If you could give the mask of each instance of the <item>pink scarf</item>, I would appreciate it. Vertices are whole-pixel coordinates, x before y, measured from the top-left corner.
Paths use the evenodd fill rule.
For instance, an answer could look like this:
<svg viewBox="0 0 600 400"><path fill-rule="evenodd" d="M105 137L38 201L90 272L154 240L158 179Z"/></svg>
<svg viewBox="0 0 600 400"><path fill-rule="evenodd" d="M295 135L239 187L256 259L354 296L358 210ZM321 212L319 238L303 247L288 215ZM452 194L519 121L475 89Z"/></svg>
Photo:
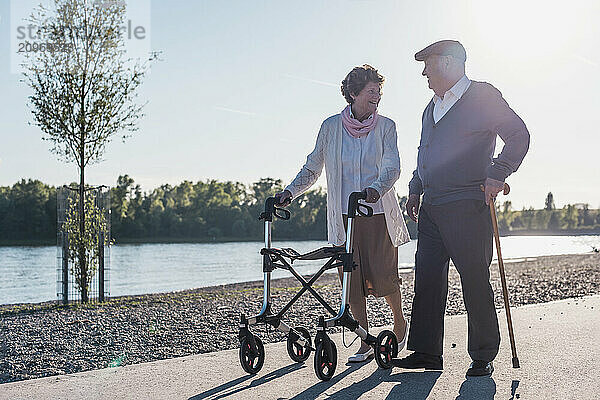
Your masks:
<svg viewBox="0 0 600 400"><path fill-rule="evenodd" d="M357 138L367 136L370 131L376 127L378 116L377 111L374 112L372 118L368 118L361 122L353 117L351 114L351 106L349 105L341 112L342 122L344 127L352 137Z"/></svg>

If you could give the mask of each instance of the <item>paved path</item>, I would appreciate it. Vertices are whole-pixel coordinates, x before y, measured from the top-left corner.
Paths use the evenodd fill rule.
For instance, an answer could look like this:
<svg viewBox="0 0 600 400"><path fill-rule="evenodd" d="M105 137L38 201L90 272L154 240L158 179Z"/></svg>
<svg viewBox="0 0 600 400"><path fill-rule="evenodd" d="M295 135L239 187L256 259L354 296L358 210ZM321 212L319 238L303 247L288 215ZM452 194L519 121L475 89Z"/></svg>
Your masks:
<svg viewBox="0 0 600 400"><path fill-rule="evenodd" d="M265 345L266 353L265 367L254 377L244 373L239 365L237 349L155 362L6 384L0 385L0 399L222 399L309 399L320 398L343 399L505 399L600 399L600 295L581 298L523 307L512 310L521 369L513 369L504 313L500 313L502 341L500 353L495 363L495 371L492 377L465 379L465 371L470 361L466 352L466 316L455 316L446 318L445 368L443 372L408 371L399 369L380 370L374 361L361 365L348 365L345 361L357 344L350 349L343 348L340 335L332 335L338 347L339 359L335 376L328 382L320 382L313 373L312 354L306 364L294 364L287 355L284 342Z"/></svg>

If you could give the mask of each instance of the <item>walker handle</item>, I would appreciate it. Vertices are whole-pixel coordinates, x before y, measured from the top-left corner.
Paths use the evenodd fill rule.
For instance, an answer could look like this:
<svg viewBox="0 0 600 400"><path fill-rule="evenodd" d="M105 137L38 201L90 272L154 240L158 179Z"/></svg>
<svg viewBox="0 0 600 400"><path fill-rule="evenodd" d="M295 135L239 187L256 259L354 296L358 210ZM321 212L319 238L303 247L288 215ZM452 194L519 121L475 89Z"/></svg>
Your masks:
<svg viewBox="0 0 600 400"><path fill-rule="evenodd" d="M271 222L273 221L273 215L278 218L284 220L289 220L291 215L290 211L280 208L274 206L280 204L279 199L274 197L268 197L265 202L265 210L260 215L259 220L263 220ZM283 211L283 214L279 213Z"/></svg>
<svg viewBox="0 0 600 400"><path fill-rule="evenodd" d="M360 203L357 201L366 199L367 197L366 190L361 192L355 192L351 193L349 197L348 210L348 218L354 218L357 214L364 217L370 217L373 215L373 211L372 207ZM361 210L361 208L367 211L366 212Z"/></svg>

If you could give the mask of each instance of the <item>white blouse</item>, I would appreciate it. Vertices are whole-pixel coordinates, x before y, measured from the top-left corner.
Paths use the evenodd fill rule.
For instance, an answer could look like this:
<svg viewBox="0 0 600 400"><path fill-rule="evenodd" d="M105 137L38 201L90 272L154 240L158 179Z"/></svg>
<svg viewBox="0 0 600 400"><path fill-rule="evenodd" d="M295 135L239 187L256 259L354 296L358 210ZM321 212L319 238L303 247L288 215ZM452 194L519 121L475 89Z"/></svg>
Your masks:
<svg viewBox="0 0 600 400"><path fill-rule="evenodd" d="M375 159L376 152L376 136L370 134L357 138L352 137L345 128L343 128L342 143L342 182L341 189L342 193L341 200L342 201L341 208L343 214L347 214L349 197L352 192L358 192L368 187L378 179L378 171ZM383 209L380 198L376 203L366 203L361 200L360 203L367 204L372 207L374 214L383 214Z"/></svg>

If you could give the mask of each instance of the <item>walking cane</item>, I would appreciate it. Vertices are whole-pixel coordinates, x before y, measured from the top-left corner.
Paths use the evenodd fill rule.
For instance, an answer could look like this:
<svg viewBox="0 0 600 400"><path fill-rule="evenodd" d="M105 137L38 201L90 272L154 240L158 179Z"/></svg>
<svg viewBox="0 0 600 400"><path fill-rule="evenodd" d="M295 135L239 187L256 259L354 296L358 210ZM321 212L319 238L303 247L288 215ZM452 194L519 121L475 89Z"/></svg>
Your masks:
<svg viewBox="0 0 600 400"><path fill-rule="evenodd" d="M497 252L499 270L502 284L504 304L506 312L507 321L512 354L512 364L513 368L520 368L519 361L517 355L511 316L508 291L506 281L503 261L501 253L500 243L495 206L495 198L489 204L489 205ZM506 195L510 192L510 186L506 183L504 183L503 194ZM481 187L482 191L486 191L483 185Z"/></svg>

